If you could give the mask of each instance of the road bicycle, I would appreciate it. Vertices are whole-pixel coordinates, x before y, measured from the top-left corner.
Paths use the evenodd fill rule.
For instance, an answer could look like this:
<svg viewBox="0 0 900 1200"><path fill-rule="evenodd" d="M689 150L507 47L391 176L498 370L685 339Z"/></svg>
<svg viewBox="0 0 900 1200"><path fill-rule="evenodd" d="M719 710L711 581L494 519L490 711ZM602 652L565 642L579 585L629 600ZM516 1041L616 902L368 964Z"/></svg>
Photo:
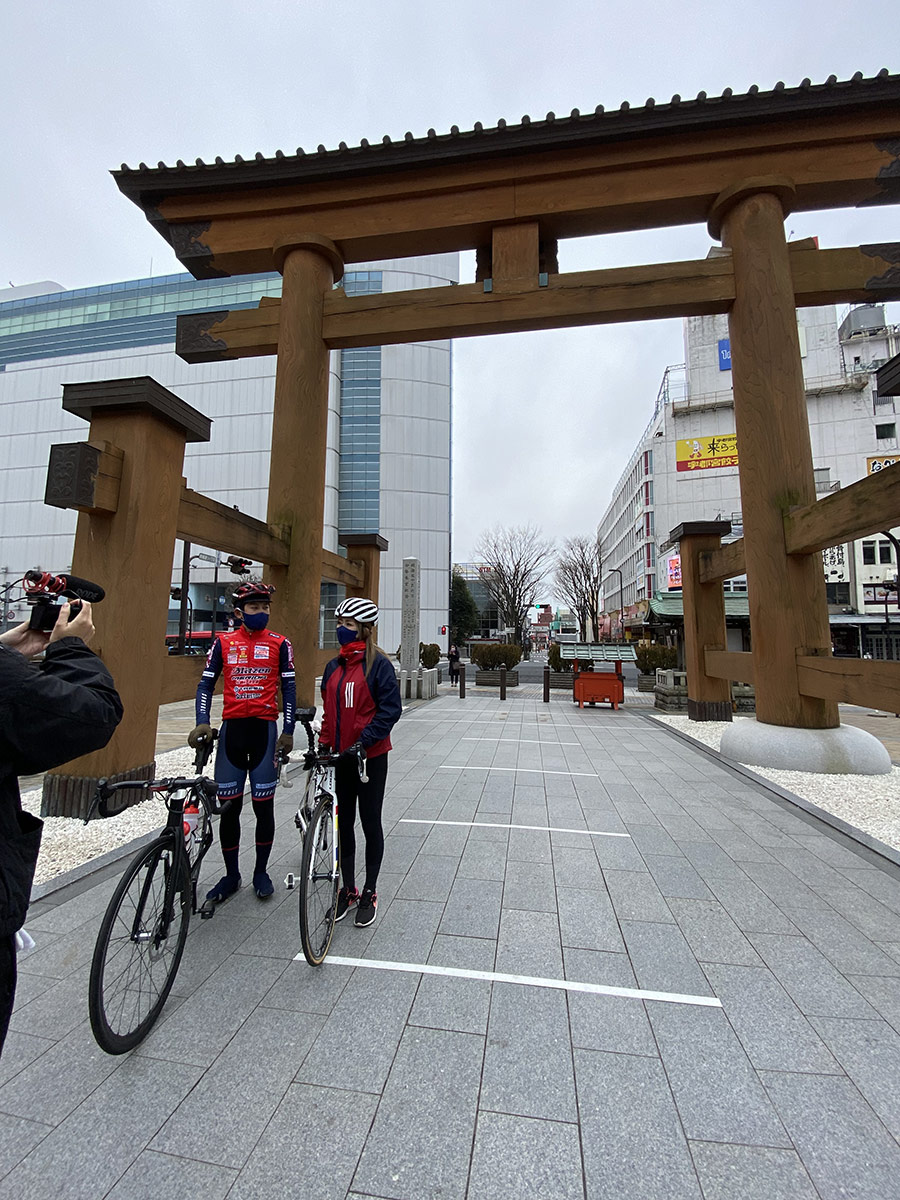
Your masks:
<svg viewBox="0 0 900 1200"><path fill-rule="evenodd" d="M335 923L340 877L338 803L335 785L335 763L349 756L356 758L361 781L367 782L365 749L357 744L342 754L324 754L315 748L315 736L312 723L316 708L299 710L297 718L307 733L308 750L303 760L307 776L303 796L294 819L302 840L302 856L299 876L289 872L284 882L289 889L299 885L299 907L301 942L305 958L310 965L317 966L324 962L332 937Z"/></svg>
<svg viewBox="0 0 900 1200"><path fill-rule="evenodd" d="M146 781L99 782L88 816L112 817L125 809L115 805L116 794L137 790L163 795L168 813L167 824L153 841L139 850L128 865L111 898L101 923L92 958L88 992L90 1023L96 1041L105 1052L116 1055L129 1051L146 1037L161 1012L172 987L182 956L192 913L197 912L197 885L201 863L213 840L212 817L226 810L232 801L218 802L216 782L201 773L211 754L217 731L198 748L194 766L198 775ZM206 900L199 910L201 918L213 917L216 904Z"/></svg>

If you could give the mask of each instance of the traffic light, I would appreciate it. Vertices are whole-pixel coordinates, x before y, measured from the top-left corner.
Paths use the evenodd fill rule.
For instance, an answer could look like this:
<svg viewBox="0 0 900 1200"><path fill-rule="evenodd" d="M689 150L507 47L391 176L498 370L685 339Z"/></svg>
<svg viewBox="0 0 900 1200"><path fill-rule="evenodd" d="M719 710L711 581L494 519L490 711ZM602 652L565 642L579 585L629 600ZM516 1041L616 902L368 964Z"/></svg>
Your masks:
<svg viewBox="0 0 900 1200"><path fill-rule="evenodd" d="M242 575L248 573L251 565L251 560L246 560L236 556L230 556L225 560L231 572L237 575Z"/></svg>
<svg viewBox="0 0 900 1200"><path fill-rule="evenodd" d="M446 635L447 631L447 626L442 624L441 629L441 635Z"/></svg>
<svg viewBox="0 0 900 1200"><path fill-rule="evenodd" d="M182 592L180 587L173 587L170 591L170 595L171 599L179 601L181 600Z"/></svg>

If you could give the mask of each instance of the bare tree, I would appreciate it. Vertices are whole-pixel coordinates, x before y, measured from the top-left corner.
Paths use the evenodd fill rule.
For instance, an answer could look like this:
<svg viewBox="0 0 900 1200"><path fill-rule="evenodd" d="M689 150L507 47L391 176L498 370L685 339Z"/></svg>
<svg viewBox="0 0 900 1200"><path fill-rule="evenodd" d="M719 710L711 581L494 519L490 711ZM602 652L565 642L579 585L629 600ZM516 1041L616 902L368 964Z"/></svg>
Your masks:
<svg viewBox="0 0 900 1200"><path fill-rule="evenodd" d="M565 539L561 550L557 556L555 570L555 588L560 597L566 601L578 620L581 640L596 642L600 641L599 598L601 579L602 554L599 535L593 537L579 536Z"/></svg>
<svg viewBox="0 0 900 1200"><path fill-rule="evenodd" d="M483 532L475 547L475 556L490 569L483 576L484 584L504 623L513 628L516 645L522 645L525 622L528 611L536 602L541 588L552 565L554 547L552 542L543 538L539 530L530 526L507 528L499 527Z"/></svg>

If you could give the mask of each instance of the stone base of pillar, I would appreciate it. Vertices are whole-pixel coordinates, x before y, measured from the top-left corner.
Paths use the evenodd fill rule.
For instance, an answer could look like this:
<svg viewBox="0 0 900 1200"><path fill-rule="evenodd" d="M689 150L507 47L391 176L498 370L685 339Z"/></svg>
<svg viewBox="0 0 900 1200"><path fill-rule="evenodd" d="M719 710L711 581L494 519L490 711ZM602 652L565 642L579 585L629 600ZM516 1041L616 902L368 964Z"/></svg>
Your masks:
<svg viewBox="0 0 900 1200"><path fill-rule="evenodd" d="M696 721L707 721L728 722L732 720L733 707L731 701L696 701L689 698L687 702L687 708L689 719Z"/></svg>
<svg viewBox="0 0 900 1200"><path fill-rule="evenodd" d="M805 729L773 725L746 718L735 722L723 734L719 750L722 755L749 766L760 766L789 771L802 771L820 774L848 774L877 775L890 773L892 764L888 751L878 739L864 730L845 725L829 729Z"/></svg>
<svg viewBox="0 0 900 1200"><path fill-rule="evenodd" d="M83 819L87 817L96 789L98 778L91 776L67 776L47 773L44 777L41 806L41 817L58 816ZM108 782L115 783L130 780L153 780L155 771L155 761L106 778ZM126 791L121 796L122 807L147 799L144 790Z"/></svg>

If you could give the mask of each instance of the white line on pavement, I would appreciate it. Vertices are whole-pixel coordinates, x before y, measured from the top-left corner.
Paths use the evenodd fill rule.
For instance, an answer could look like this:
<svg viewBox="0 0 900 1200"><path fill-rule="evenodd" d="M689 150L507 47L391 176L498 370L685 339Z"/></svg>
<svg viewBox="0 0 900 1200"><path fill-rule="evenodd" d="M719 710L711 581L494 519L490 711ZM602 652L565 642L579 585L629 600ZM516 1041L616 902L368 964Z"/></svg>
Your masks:
<svg viewBox="0 0 900 1200"><path fill-rule="evenodd" d="M536 744L546 746L581 746L580 742L561 742L545 741L537 739L516 739L510 738L506 739L499 737L464 737L459 740L466 741L477 741L506 742L512 745L527 743L528 744Z"/></svg>
<svg viewBox="0 0 900 1200"><path fill-rule="evenodd" d="M598 774L591 772L580 772L548 770L514 767L474 766L470 765L460 766L449 764L442 764L438 769L470 770L510 772L548 774L571 776L582 776L600 778Z"/></svg>
<svg viewBox="0 0 900 1200"><path fill-rule="evenodd" d="M414 823L471 827L471 826L510 829L514 829L579 834L587 836L615 837L630 838L631 834L616 832L596 831L555 827L545 827L507 823L498 823L475 821L452 821L448 820L400 818L398 823Z"/></svg>
<svg viewBox="0 0 900 1200"><path fill-rule="evenodd" d="M324 961L328 964L387 971L404 972L455 977L560 990L680 1004L722 1008L721 1000L712 996L701 996L604 985L565 980L515 975L502 973L432 965L352 958L332 955ZM298 953L294 961L302 961L303 955Z"/></svg>

